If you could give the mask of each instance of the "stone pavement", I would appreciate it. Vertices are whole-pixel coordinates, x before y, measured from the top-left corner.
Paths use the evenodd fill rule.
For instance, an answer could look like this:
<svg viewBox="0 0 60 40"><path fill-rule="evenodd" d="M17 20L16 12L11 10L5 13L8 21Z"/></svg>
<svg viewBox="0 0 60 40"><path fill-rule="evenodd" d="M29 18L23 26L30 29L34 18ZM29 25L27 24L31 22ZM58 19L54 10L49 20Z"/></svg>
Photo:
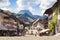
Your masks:
<svg viewBox="0 0 60 40"><path fill-rule="evenodd" d="M60 40L60 36L43 36L39 37L41 36L36 36L36 37L31 35L27 35L25 36L20 36L8 37L9 36L4 37L0 37L0 40Z"/></svg>

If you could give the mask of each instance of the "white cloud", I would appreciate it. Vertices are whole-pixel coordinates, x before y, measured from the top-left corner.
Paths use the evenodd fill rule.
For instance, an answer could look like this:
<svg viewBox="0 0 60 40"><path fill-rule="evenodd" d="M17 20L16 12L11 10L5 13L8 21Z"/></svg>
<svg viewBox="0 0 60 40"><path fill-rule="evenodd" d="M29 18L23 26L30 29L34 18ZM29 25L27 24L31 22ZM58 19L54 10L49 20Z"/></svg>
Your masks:
<svg viewBox="0 0 60 40"><path fill-rule="evenodd" d="M4 10L8 10L12 12L13 11L9 8L8 7L10 4L9 0L0 0L0 9Z"/></svg>
<svg viewBox="0 0 60 40"><path fill-rule="evenodd" d="M10 4L9 0L0 0L0 8L9 6Z"/></svg>
<svg viewBox="0 0 60 40"><path fill-rule="evenodd" d="M16 7L14 11L11 7L9 9L8 7L10 4L9 0L3 0L1 1L0 2L0 8L4 10L11 10L9 11L17 13L21 10L25 10L23 9L28 10L30 10L31 11L33 15L38 15L42 16L46 9L47 9L53 6L56 1L57 3L57 0L17 0L17 2L16 2L18 6L16 10Z"/></svg>
<svg viewBox="0 0 60 40"><path fill-rule="evenodd" d="M9 10L7 11L15 12L11 10L13 9L10 8L4 7L0 9L5 10Z"/></svg>
<svg viewBox="0 0 60 40"><path fill-rule="evenodd" d="M19 9L23 9L24 6L22 4L22 0L17 1L17 4Z"/></svg>
<svg viewBox="0 0 60 40"><path fill-rule="evenodd" d="M17 0L17 4L18 6L17 11L19 12L21 10L25 10L23 9L29 10L33 13L31 14L40 15L41 17L41 14L42 16L46 9L47 9L53 6L56 1L57 3L57 0Z"/></svg>
<svg viewBox="0 0 60 40"><path fill-rule="evenodd" d="M5 7L3 8L0 9L7 10L8 10L8 8Z"/></svg>
<svg viewBox="0 0 60 40"><path fill-rule="evenodd" d="M47 9L53 6L57 1L58 0L39 0L37 1L41 2L40 8L45 9Z"/></svg>
<svg viewBox="0 0 60 40"><path fill-rule="evenodd" d="M44 9L40 9L36 10L31 7L29 7L30 12L34 14L32 15L38 15L42 16L44 14L45 10Z"/></svg>
<svg viewBox="0 0 60 40"><path fill-rule="evenodd" d="M17 13L21 10L22 10L26 9L27 11L28 7L27 2L24 4L23 0L19 0L15 3L17 3L18 7L16 10L16 14ZM25 1L26 1L27 0L25 0ZM25 4L26 4L26 5L25 6Z"/></svg>

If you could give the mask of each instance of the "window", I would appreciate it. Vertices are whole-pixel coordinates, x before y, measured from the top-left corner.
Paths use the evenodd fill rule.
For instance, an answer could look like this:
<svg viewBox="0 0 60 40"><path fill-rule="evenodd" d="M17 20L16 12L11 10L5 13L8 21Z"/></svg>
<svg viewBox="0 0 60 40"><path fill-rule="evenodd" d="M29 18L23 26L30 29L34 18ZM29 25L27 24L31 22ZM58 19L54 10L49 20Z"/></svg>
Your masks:
<svg viewBox="0 0 60 40"><path fill-rule="evenodd" d="M9 19L9 17L7 16L5 16L4 19Z"/></svg>

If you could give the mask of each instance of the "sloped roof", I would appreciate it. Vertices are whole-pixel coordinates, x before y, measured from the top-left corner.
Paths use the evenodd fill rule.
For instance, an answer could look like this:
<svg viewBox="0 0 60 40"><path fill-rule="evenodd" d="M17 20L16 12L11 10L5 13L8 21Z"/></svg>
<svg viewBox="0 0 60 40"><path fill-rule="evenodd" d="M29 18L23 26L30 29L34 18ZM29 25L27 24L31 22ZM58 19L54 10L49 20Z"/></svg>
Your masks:
<svg viewBox="0 0 60 40"><path fill-rule="evenodd" d="M41 19L39 19L39 18L32 23L34 24Z"/></svg>
<svg viewBox="0 0 60 40"><path fill-rule="evenodd" d="M47 9L44 14L49 14L47 15L53 14L53 12L52 8L48 9Z"/></svg>
<svg viewBox="0 0 60 40"><path fill-rule="evenodd" d="M56 6L57 8L59 3L60 2L56 2L52 7L46 10L44 14L49 14L47 15L53 14L53 12Z"/></svg>

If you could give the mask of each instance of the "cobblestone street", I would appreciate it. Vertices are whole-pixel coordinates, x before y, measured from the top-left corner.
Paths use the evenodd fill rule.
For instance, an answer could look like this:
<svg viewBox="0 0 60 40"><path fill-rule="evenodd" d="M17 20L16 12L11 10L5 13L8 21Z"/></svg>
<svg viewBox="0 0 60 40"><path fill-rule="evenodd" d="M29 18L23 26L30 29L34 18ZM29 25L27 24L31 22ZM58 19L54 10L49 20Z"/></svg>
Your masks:
<svg viewBox="0 0 60 40"><path fill-rule="evenodd" d="M20 36L16 37L18 36L10 37L0 37L0 40L60 40L60 36L40 36L42 37L36 36L37 37L30 35L26 35L28 36L24 36L18 37Z"/></svg>

